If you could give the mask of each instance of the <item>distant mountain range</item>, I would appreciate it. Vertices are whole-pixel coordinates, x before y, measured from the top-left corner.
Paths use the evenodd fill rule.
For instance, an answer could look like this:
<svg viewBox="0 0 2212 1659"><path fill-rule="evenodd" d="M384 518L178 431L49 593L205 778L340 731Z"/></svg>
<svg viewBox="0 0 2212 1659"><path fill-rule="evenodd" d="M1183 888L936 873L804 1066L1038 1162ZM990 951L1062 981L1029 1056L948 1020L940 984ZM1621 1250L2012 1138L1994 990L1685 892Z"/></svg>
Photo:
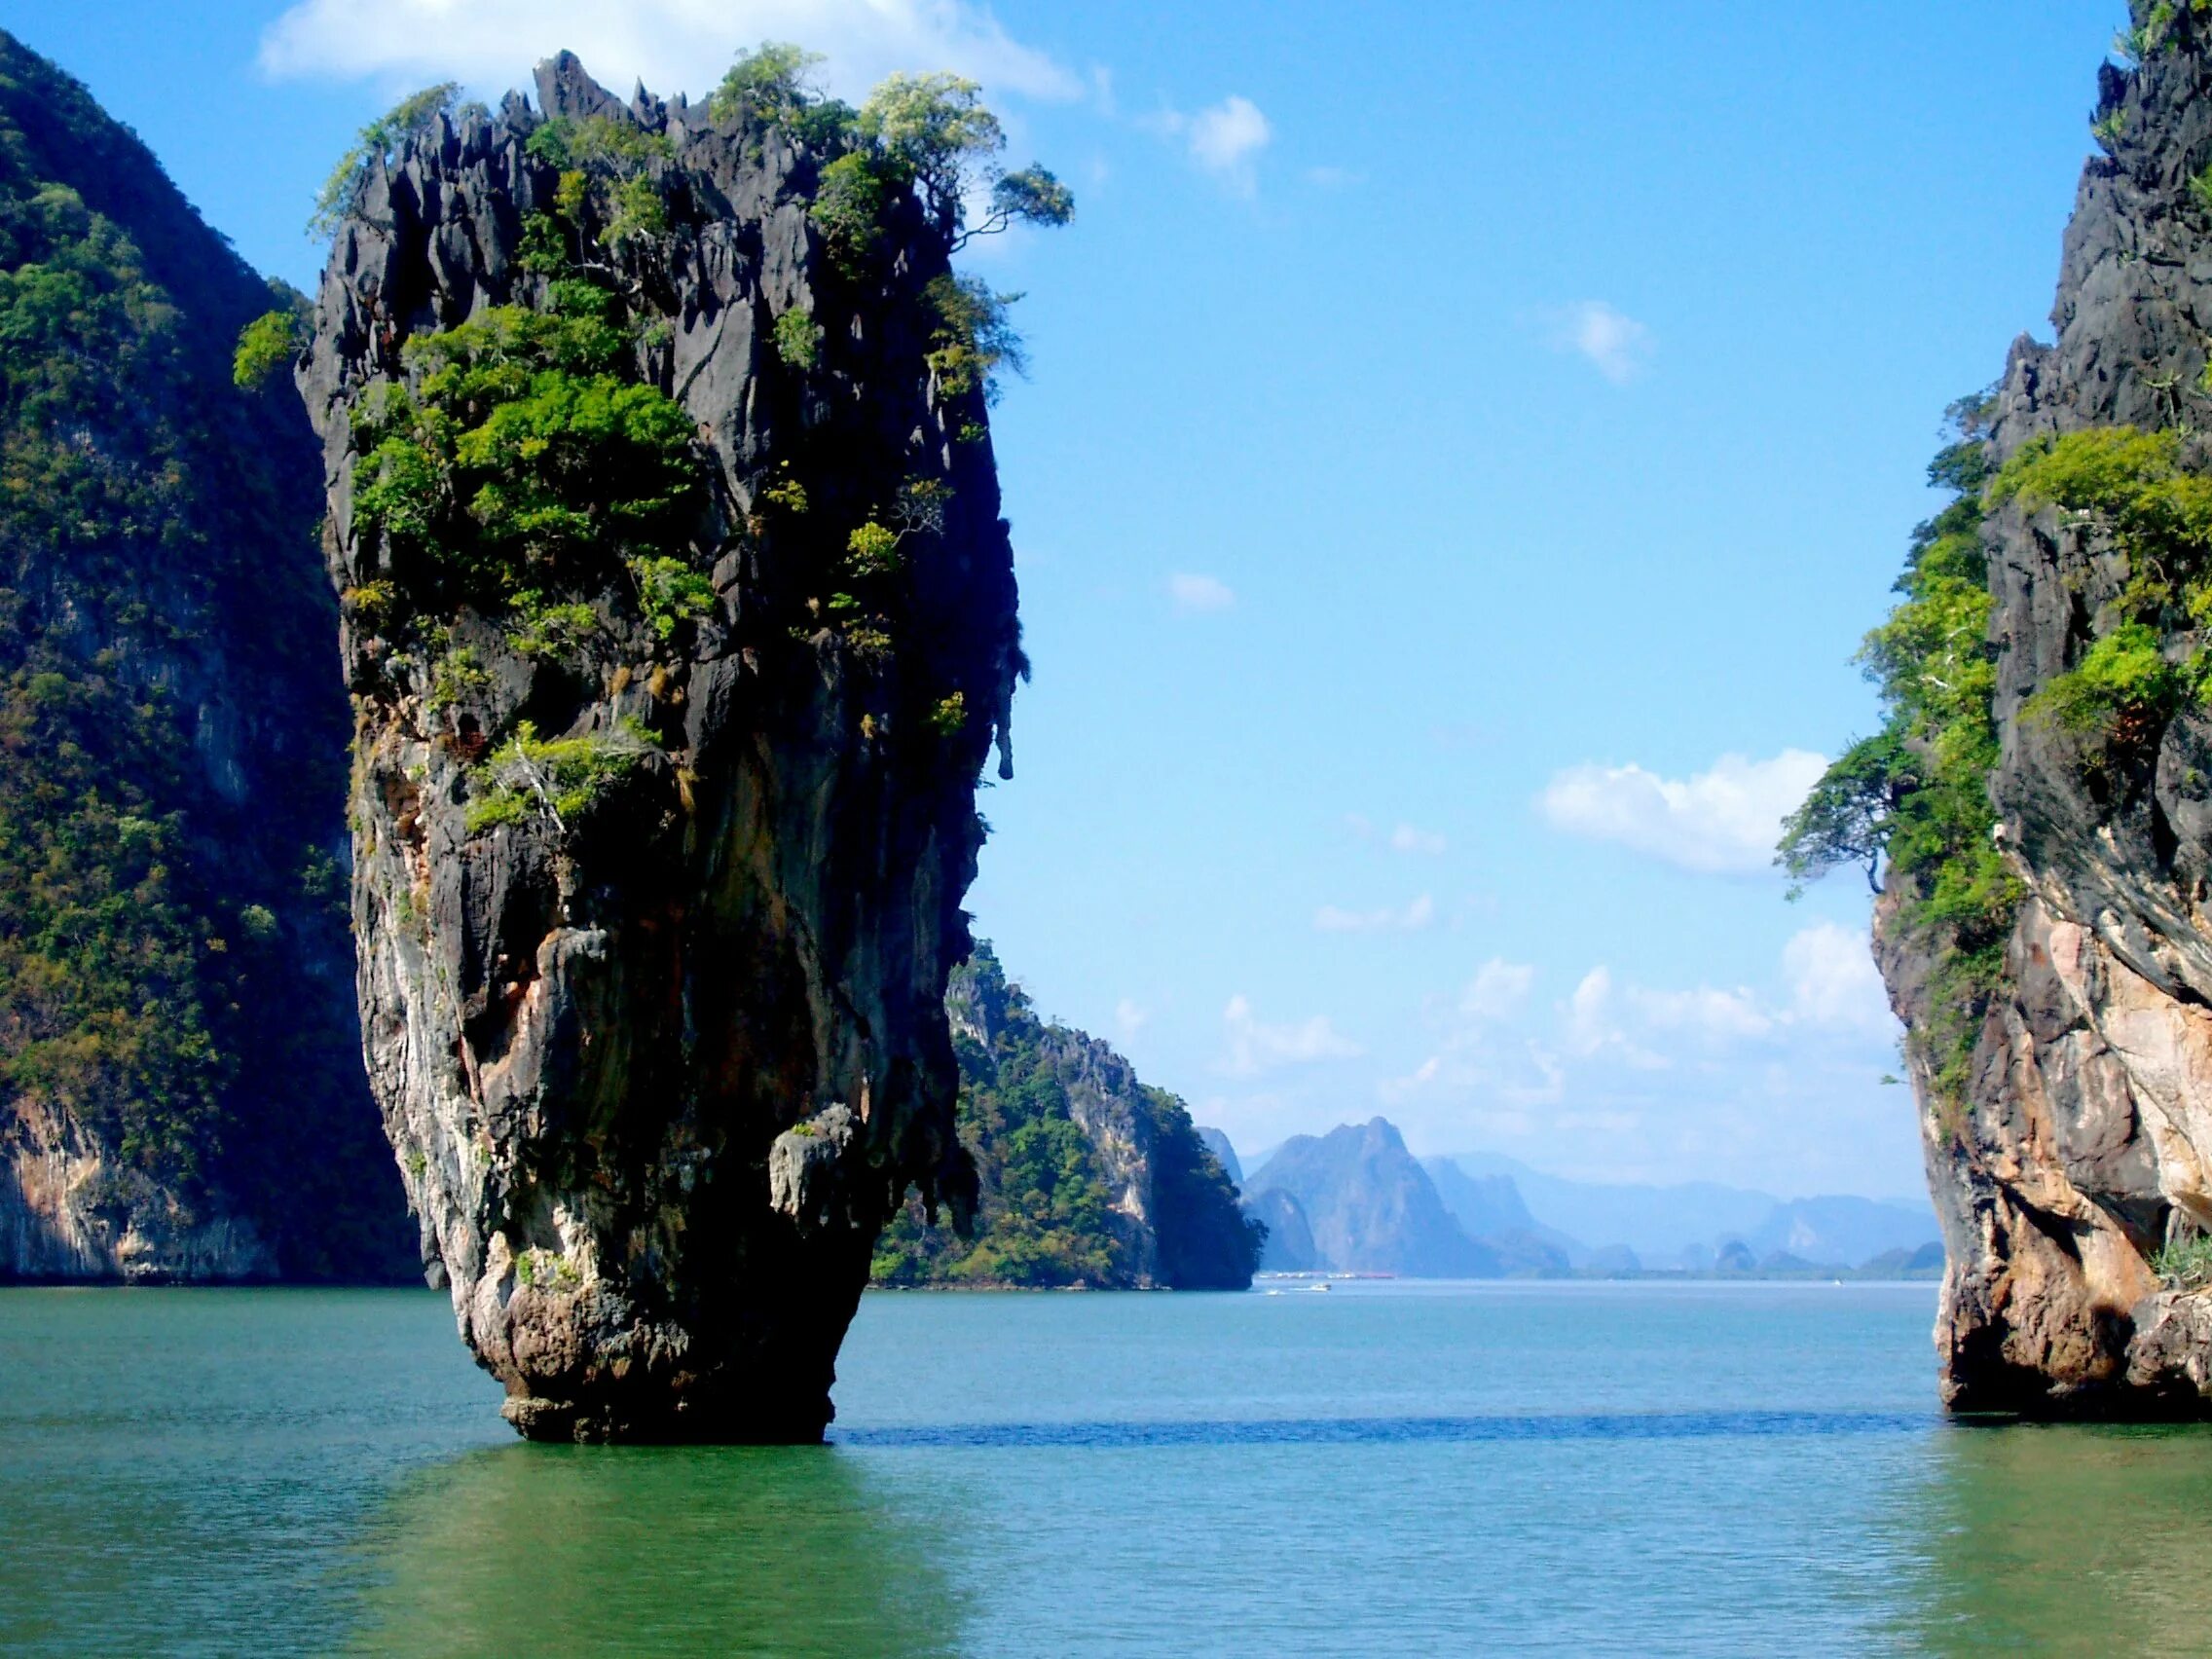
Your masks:
<svg viewBox="0 0 2212 1659"><path fill-rule="evenodd" d="M1463 1154L1423 1162L1442 1190L1451 1188L1454 1178L1509 1180L1536 1223L1581 1242L1568 1248L1578 1267L1585 1257L1628 1251L1645 1268L1704 1270L1714 1265L1727 1242L1742 1242L1759 1261L1782 1252L1818 1266L1857 1266L1893 1249L1913 1250L1939 1237L1933 1206L1924 1197L1910 1202L1828 1195L1787 1200L1767 1193L1703 1182L1665 1186L1582 1183L1547 1174L1500 1154ZM1471 1224L1478 1219L1452 1204Z"/></svg>
<svg viewBox="0 0 2212 1659"><path fill-rule="evenodd" d="M1937 1225L1931 1205L1840 1196L1786 1200L1772 1195L1708 1183L1654 1187L1567 1181L1493 1153L1416 1160L1393 1124L1379 1117L1366 1124L1286 1141L1245 1176L1226 1136L1211 1128L1198 1131L1241 1191L1246 1212L1270 1228L1262 1272L1368 1272L1414 1277L1546 1276L1652 1271L1787 1275L1847 1270L1925 1275L1942 1267Z"/></svg>

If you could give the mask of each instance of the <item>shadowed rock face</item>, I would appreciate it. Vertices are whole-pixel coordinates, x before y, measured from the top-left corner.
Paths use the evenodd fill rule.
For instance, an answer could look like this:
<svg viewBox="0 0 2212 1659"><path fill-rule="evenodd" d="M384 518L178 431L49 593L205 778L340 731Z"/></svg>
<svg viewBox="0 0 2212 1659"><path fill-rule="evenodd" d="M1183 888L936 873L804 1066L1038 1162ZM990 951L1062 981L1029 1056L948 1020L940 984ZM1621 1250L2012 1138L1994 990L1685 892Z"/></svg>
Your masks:
<svg viewBox="0 0 2212 1659"><path fill-rule="evenodd" d="M57 67L0 31L0 1280L194 1282L274 1278L402 1282L416 1272L398 1180L360 1076L341 878L346 705L328 645L335 609L316 564L315 443L290 395L234 387L231 354L240 327L278 301L192 207L143 144Z"/></svg>
<svg viewBox="0 0 2212 1659"><path fill-rule="evenodd" d="M2203 1296L2163 1288L2149 1260L2164 1241L2212 1226L2212 942L2204 907L2212 869L2212 719L2192 705L2102 764L2057 723L2022 715L2028 696L2077 662L2128 577L2127 559L2088 523L2050 508L2030 516L2013 501L1988 520L2002 761L1992 786L2004 835L2030 889L2007 947L2007 984L1981 1028L1963 1112L1936 1110L1925 1064L1914 1062L1930 1172L1949 1257L1936 1331L1945 1398L1955 1409L2099 1415L2200 1415L2212 1384L2212 1320ZM2104 68L2100 114L2121 113L2114 152L2087 165L2065 243L2052 346L2017 343L2001 385L1991 448L2000 462L2036 436L2120 424L2150 429L2203 423L2196 384L2212 329L2212 239L2188 180L2212 158L2212 70L2205 23L2184 6L2139 73ZM1918 1027L1932 1016L1928 960L1899 922L1895 886L1877 908L1877 955L1900 1017Z"/></svg>
<svg viewBox="0 0 2212 1659"><path fill-rule="evenodd" d="M949 390L933 379L924 284L945 271L947 236L909 202L886 209L884 250L864 279L834 267L807 208L822 162L777 128L648 99L621 106L566 56L537 71L543 114L637 124L672 146L652 168L670 222L626 268L640 374L695 421L708 498L677 557L713 577L713 608L664 637L617 583L586 599L595 616L580 645L533 655L465 604L395 624L376 583L412 590L382 537L354 534L355 411L408 367L404 344L503 304L544 305L546 286L520 259L527 217L552 205L558 172L524 150L540 118L521 101L437 123L375 174L337 237L300 383L325 446L332 566L356 708L354 903L366 1060L432 1262L448 1275L461 1337L507 1389L506 1417L532 1438L809 1440L828 1422L834 1356L867 1273L872 1239L910 1183L960 1209L975 1184L952 1130L956 1076L942 1003L948 972L971 944L960 906L982 836L973 793L1019 668L1014 579L978 387ZM890 636L864 642L825 619L826 576L849 534L917 478L944 489L941 525L909 540ZM585 817L538 804L485 824L486 763L526 720L539 735L618 746L621 775ZM799 367L775 349L772 319L795 310L823 327L819 361ZM464 641L478 673L437 687L435 654ZM768 512L766 491L801 486L806 511Z"/></svg>

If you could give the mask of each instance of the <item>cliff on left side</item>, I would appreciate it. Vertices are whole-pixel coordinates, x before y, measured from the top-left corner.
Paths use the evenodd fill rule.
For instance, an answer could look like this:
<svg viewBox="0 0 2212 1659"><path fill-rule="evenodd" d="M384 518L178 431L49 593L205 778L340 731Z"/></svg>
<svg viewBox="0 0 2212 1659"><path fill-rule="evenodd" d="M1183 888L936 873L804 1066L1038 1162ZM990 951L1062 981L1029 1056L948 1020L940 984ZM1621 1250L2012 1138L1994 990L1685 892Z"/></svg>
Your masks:
<svg viewBox="0 0 2212 1659"><path fill-rule="evenodd" d="M243 324L283 302L197 214L142 143L54 64L0 33L0 1281L386 1280L415 1272L403 1189L361 1074L346 905L345 751L350 721L319 559L319 454L296 396L240 390L232 382L232 348Z"/></svg>

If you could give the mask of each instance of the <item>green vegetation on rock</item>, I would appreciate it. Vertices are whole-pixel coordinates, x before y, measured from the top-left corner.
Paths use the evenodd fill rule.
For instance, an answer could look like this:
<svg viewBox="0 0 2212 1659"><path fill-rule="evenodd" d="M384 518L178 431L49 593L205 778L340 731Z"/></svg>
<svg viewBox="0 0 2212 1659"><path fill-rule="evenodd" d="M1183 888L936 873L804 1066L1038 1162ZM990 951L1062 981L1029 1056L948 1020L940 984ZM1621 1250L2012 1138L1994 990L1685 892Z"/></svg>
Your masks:
<svg viewBox="0 0 2212 1659"><path fill-rule="evenodd" d="M400 145L441 117L457 114L461 90L459 83L443 83L413 93L360 130L354 142L341 158L317 195L309 226L310 236L325 237L334 233L374 169L392 161Z"/></svg>
<svg viewBox="0 0 2212 1659"><path fill-rule="evenodd" d="M66 76L0 35L0 1140L98 1157L102 1190L86 1196L116 1233L140 1225L155 1235L230 1215L249 1222L289 1275L387 1277L413 1265L398 1184L360 1074L340 839L346 703L326 651L332 619L315 540L314 447L295 398L241 391L295 350L295 298L253 276L193 213L148 153Z"/></svg>
<svg viewBox="0 0 2212 1659"><path fill-rule="evenodd" d="M2180 1241L2166 1244L2153 1254L2150 1264L2152 1271L2173 1288L2184 1290L2197 1290L2212 1286L2212 1236L2198 1235Z"/></svg>
<svg viewBox="0 0 2212 1659"><path fill-rule="evenodd" d="M979 1172L981 1195L974 1235L968 1239L930 1220L918 1199L910 1199L879 1240L872 1275L877 1283L1113 1288L1137 1282L1143 1225L1118 1210L1102 1153L1071 1110L1070 1086L1097 1090L1097 1063L1104 1051L1082 1033L1040 1021L1024 993L1008 979L988 944L979 942L971 961L956 972L950 997L961 1074L958 1130ZM1153 1282L1179 1288L1235 1288L1249 1283L1263 1235L1238 1211L1235 1189L1198 1134L1181 1099L1129 1079L1129 1088L1096 1109L1126 1113L1126 1138L1144 1153L1145 1208L1154 1254Z"/></svg>
<svg viewBox="0 0 2212 1659"><path fill-rule="evenodd" d="M554 282L548 311L498 306L457 328L409 341L402 351L409 383L389 386L378 406L355 424L356 441L365 451L354 506L355 533L384 538L389 567L419 601L471 604L496 616L530 608L521 597L553 588L593 592L620 570L683 544L700 485L693 424L678 403L636 378L633 337L619 320L616 296L582 281ZM656 566L657 592L672 593L678 584Z"/></svg>
<svg viewBox="0 0 2212 1659"><path fill-rule="evenodd" d="M2004 949L2023 890L1994 837L1998 819L1988 793L1999 747L1994 718L1995 659L1987 638L1992 606L1981 531L1990 477L1984 439L1990 405L1979 398L1963 400L1950 411L1960 436L1930 466L1931 484L1954 492L1951 503L1916 531L1899 589L1903 598L1867 639L1858 658L1881 690L1887 716L1882 731L1850 746L1787 823L1777 860L1800 885L1843 865L1861 865L1873 882L1885 857L1899 900L1897 921L1932 957L1931 1018L1907 1040L1919 1047L1940 1114L1956 1122L1983 1014L2004 982Z"/></svg>
<svg viewBox="0 0 2212 1659"><path fill-rule="evenodd" d="M2111 543L2128 562L2128 577L2103 632L2072 670L2040 688L2027 714L2048 718L2077 734L2124 754L2154 734L2183 696L2202 698L2212 680L2212 650L2199 644L2177 656L2168 655L2167 640L2212 626L2212 477L2186 464L2190 441L2176 430L2147 432L2126 426L2087 429L2027 445L2009 461L1988 491L1992 506L2014 498L2029 512L2055 507Z"/></svg>

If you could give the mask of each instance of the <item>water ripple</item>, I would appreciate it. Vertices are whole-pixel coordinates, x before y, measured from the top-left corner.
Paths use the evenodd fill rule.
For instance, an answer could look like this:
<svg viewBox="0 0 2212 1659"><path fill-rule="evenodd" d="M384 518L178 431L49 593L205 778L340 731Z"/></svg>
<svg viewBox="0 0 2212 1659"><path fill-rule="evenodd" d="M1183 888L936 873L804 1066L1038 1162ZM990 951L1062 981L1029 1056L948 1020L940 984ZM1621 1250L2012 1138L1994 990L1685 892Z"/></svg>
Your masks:
<svg viewBox="0 0 2212 1659"><path fill-rule="evenodd" d="M1504 1442L1653 1441L1712 1439L1775 1439L1900 1434L1929 1430L1940 1420L1936 1414L1912 1412L1730 1411L1647 1414L1511 1415L1497 1416L1001 1423L857 1427L832 1430L832 1444L859 1449L1087 1449Z"/></svg>

